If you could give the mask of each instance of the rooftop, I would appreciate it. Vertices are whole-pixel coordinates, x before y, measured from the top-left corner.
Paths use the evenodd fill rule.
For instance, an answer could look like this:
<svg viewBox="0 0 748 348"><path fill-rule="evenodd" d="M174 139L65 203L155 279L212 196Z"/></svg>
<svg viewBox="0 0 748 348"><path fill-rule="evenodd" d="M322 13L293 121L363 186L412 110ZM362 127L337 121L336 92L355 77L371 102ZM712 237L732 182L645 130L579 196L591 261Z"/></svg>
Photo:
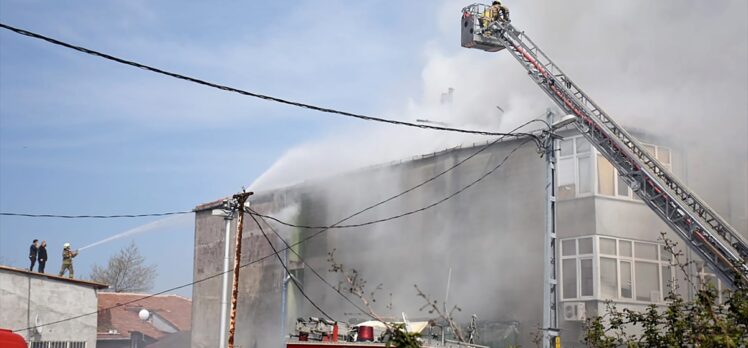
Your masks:
<svg viewBox="0 0 748 348"><path fill-rule="evenodd" d="M49 280L58 281L76 285L83 286L91 287L95 289L105 289L109 287L108 285L91 281L77 279L73 279L66 277L61 277L56 275L43 273L33 272L23 269L0 265L0 271L10 272L34 278L45 278Z"/></svg>

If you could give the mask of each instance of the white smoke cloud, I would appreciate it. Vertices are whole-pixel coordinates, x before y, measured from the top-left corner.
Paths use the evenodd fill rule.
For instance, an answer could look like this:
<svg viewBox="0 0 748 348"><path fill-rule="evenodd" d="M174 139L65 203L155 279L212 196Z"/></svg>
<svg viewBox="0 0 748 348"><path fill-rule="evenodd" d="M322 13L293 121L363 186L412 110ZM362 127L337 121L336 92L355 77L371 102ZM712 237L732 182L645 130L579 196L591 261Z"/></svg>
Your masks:
<svg viewBox="0 0 748 348"><path fill-rule="evenodd" d="M745 160L748 155L748 125L746 121L748 86L748 28L745 1L722 1L708 4L696 1L649 1L601 2L573 0L561 2L544 2L536 1L509 3L515 25L524 30L589 94L622 124L673 138L688 146L702 147L706 158L729 153L731 157ZM526 120L539 116L551 103L507 52L493 54L459 48L459 11L465 3L451 0L436 4L438 29L433 39L423 45L424 61L420 91L411 91L412 99L399 109L383 110L382 115L397 115L403 120L427 119L458 127L488 130L508 130ZM399 128L394 126L374 126L368 124L301 145L290 150L251 185L253 189L268 189L377 163L400 159L461 144L484 140L485 138ZM450 87L455 89L453 105L448 108L439 104L439 97Z"/></svg>

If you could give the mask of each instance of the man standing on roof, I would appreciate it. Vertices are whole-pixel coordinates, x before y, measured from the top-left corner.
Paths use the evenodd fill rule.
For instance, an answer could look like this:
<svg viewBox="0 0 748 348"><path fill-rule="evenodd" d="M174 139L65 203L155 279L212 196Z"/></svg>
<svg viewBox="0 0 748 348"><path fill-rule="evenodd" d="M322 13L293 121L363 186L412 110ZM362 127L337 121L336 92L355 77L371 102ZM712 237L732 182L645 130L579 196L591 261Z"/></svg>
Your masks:
<svg viewBox="0 0 748 348"><path fill-rule="evenodd" d="M63 258L62 265L59 276L63 276L66 269L67 269L69 274L69 278L74 278L73 258L78 255L78 251L70 251L70 243L65 243L62 255Z"/></svg>
<svg viewBox="0 0 748 348"><path fill-rule="evenodd" d="M45 265L47 260L46 241L43 240L40 245L38 249L38 263L39 261L38 272L40 273L44 273L45 271Z"/></svg>
<svg viewBox="0 0 748 348"><path fill-rule="evenodd" d="M29 271L33 271L34 266L37 259L38 248L37 246L38 240L34 239L30 247L29 253L30 265Z"/></svg>

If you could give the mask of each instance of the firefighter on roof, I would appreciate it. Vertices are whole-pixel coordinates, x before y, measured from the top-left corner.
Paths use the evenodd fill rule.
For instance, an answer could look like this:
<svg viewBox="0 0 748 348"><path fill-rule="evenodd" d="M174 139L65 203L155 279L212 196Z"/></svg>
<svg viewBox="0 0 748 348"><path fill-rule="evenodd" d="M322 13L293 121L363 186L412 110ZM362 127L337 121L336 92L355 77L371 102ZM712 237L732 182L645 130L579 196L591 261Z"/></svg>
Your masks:
<svg viewBox="0 0 748 348"><path fill-rule="evenodd" d="M64 248L62 254L63 261L62 262L62 266L60 271L59 276L63 276L65 271L68 270L69 278L74 278L73 258L78 255L78 250L74 251L70 250L70 243L65 243Z"/></svg>

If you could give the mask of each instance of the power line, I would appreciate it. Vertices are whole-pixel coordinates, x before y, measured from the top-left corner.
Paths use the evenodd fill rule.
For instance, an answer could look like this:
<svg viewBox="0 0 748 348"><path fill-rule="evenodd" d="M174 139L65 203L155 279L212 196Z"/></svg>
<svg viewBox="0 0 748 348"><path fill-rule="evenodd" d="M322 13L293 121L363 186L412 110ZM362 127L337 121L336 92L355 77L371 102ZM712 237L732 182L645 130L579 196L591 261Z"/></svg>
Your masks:
<svg viewBox="0 0 748 348"><path fill-rule="evenodd" d="M291 274L285 263L283 261L279 254L279 252L272 243L259 222L254 215L249 215L254 221L259 229L261 233L268 243L274 254L277 258L282 267L296 286L304 298L306 298L309 303L321 313L329 319L335 321L335 320L315 303L306 293L303 288L295 278Z"/></svg>
<svg viewBox="0 0 748 348"><path fill-rule="evenodd" d="M82 218L99 219L124 218L156 217L174 215L190 214L194 211L175 211L173 212L139 214L132 214L110 215L68 215L46 214L17 213L11 212L0 212L1 217L2 216L31 217L32 218L52 218L75 219L84 219Z"/></svg>
<svg viewBox="0 0 748 348"><path fill-rule="evenodd" d="M87 54L159 74L217 89L242 95L312 110L370 121L386 123L396 125L426 129L492 136L503 136L508 135L513 136L529 134L515 134L472 130L407 122L355 113L289 100L262 94L203 80L196 78L164 70L90 49L61 41L56 39L1 23L0 27L21 35L41 40Z"/></svg>
<svg viewBox="0 0 748 348"><path fill-rule="evenodd" d="M278 252L287 250L306 242L311 239L323 233L364 212L381 205L405 194L444 174L443 172L408 190L404 191L389 198L374 204L343 219L329 226L307 226L291 224L270 216L253 213L249 214L270 219L284 225L291 227L310 229L320 229L320 230L272 254L264 256L240 266L242 268L265 260L277 254ZM446 197L425 207L394 216L365 223L350 225L352 227L363 226L381 222L388 221L421 212L434 207L456 196L481 181L486 177L500 168L517 150L530 141L535 140L534 138L529 138L519 144L512 150L507 155L500 163L474 181ZM233 269L222 272L182 285L165 290L133 300L118 304L99 310L51 322L25 328L13 330L13 332L18 332L32 329L35 327L47 326L76 319L95 314L167 293L200 283L215 278L233 270ZM486 145L479 150L479 152L503 138L502 137L495 141ZM518 127L517 129L526 125L533 121L530 121Z"/></svg>

